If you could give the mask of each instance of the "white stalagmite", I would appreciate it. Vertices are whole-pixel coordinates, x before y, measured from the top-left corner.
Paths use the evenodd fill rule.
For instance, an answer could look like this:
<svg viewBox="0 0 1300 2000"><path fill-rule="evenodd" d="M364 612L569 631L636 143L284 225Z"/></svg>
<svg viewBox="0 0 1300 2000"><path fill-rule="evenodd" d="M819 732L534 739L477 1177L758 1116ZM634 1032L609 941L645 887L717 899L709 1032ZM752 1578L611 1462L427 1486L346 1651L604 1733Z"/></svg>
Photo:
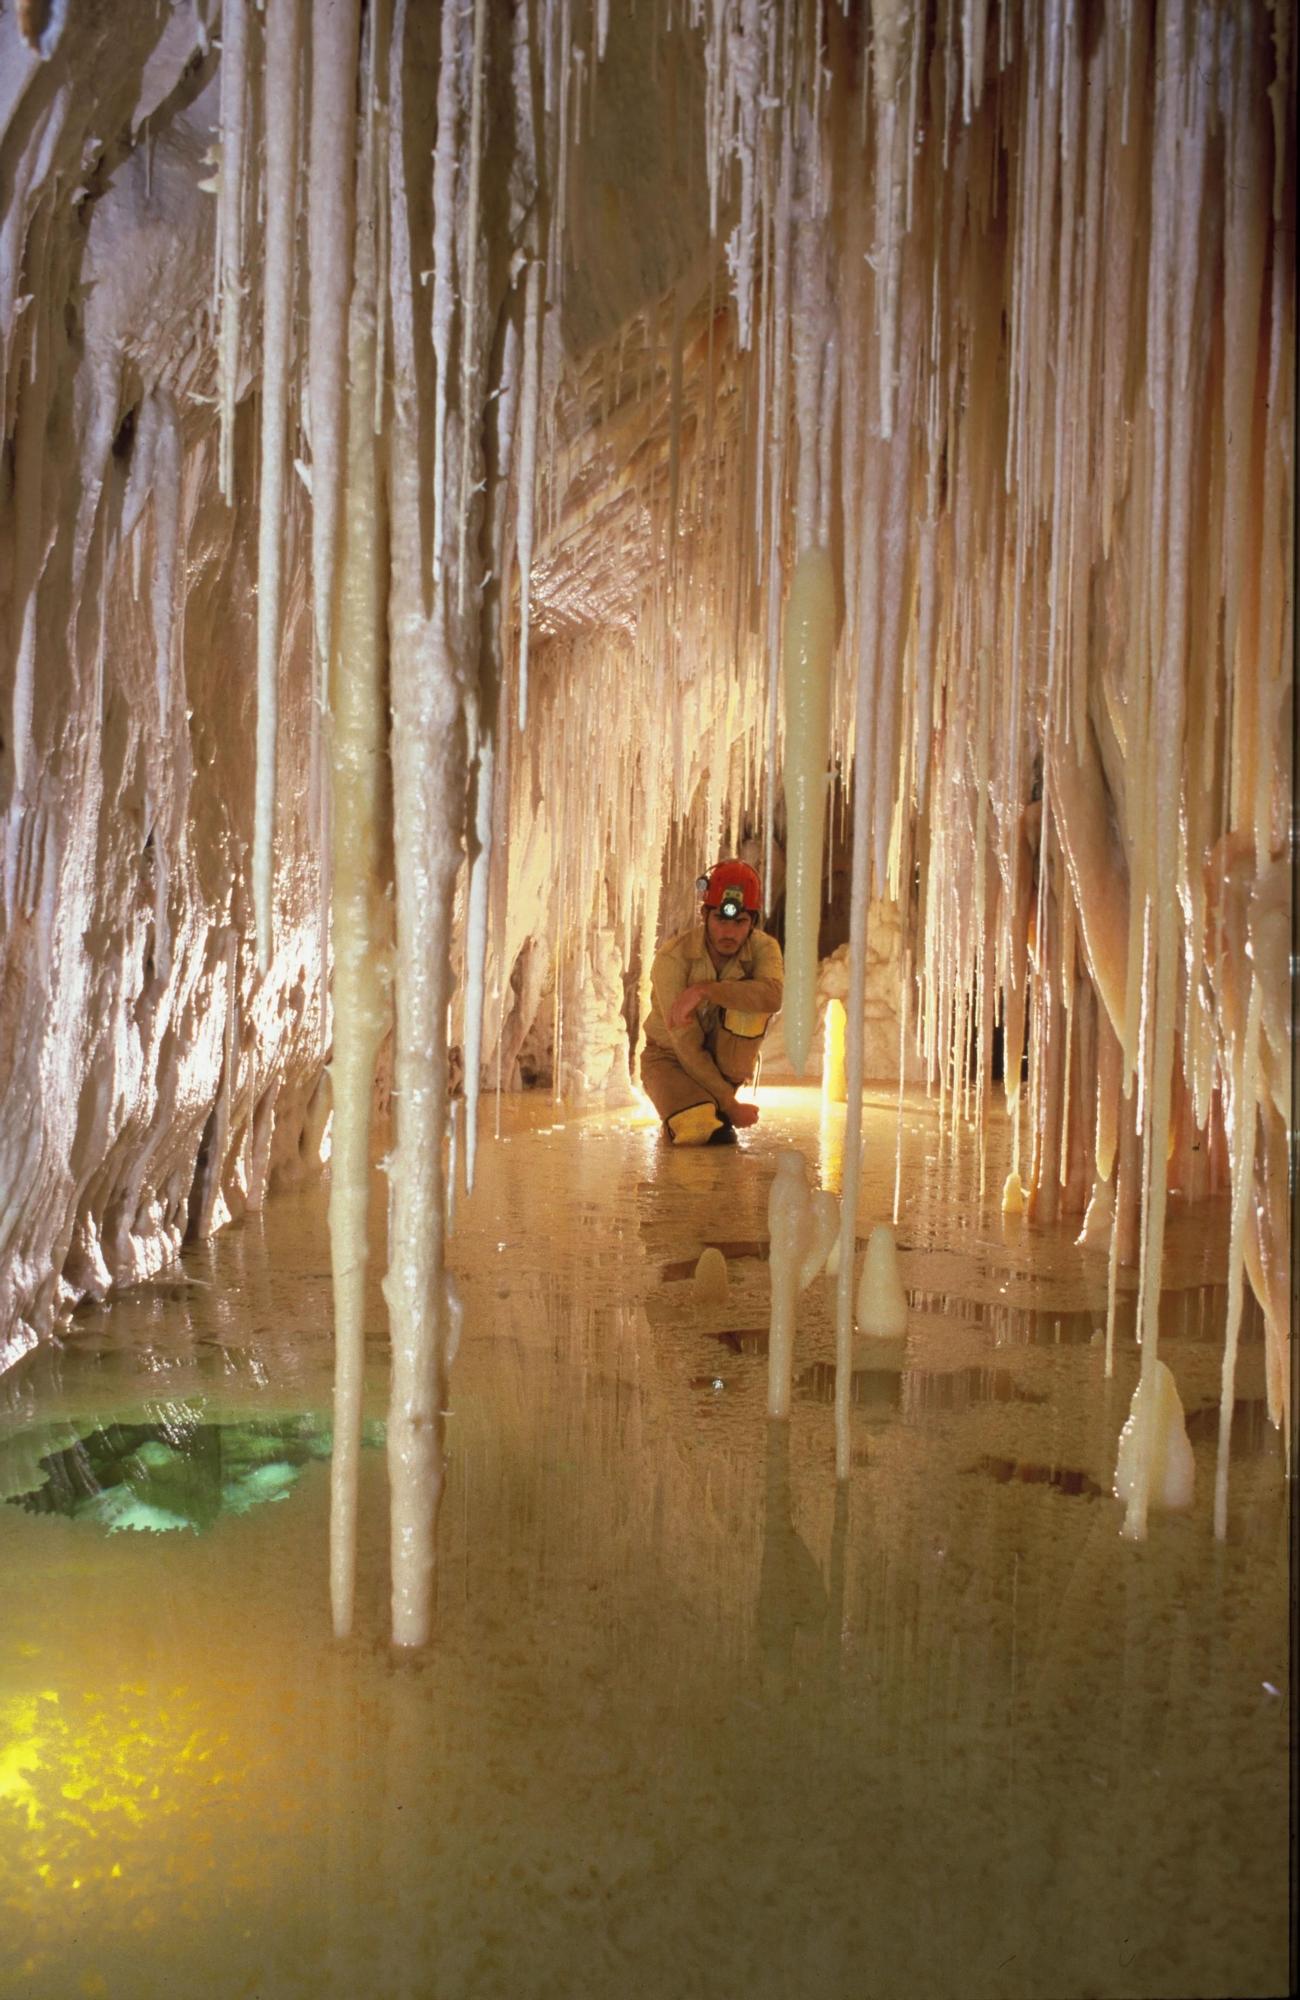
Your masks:
<svg viewBox="0 0 1300 2000"><path fill-rule="evenodd" d="M899 1270L894 1232L887 1223L873 1226L864 1255L856 1302L856 1323L859 1331L872 1337L897 1338L906 1332L908 1311L907 1301Z"/></svg>
<svg viewBox="0 0 1300 2000"><path fill-rule="evenodd" d="M725 1303L728 1296L728 1274L726 1258L716 1246L708 1246L702 1252L697 1262L692 1281L692 1298L697 1307Z"/></svg>
<svg viewBox="0 0 1300 2000"><path fill-rule="evenodd" d="M811 1202L806 1163L801 1153L787 1149L778 1156L775 1176L769 1194L768 1215L771 1297L769 1343L768 1416L784 1420L790 1415L796 1312L802 1263L806 1255L811 1224Z"/></svg>
<svg viewBox="0 0 1300 2000"><path fill-rule="evenodd" d="M266 0L266 53L264 70L266 226L265 244L257 630L258 703L257 707L254 878L258 957L261 969L269 969L273 943L274 837L279 700L279 656L281 640L283 525L295 259L299 21L298 0Z"/></svg>
<svg viewBox="0 0 1300 2000"><path fill-rule="evenodd" d="M1115 1495L1127 1506L1121 1533L1127 1539L1145 1539L1147 1508L1165 1511L1184 1510L1192 1505L1195 1467L1181 1400L1173 1375L1165 1363L1158 1360L1143 1369L1119 1443L1114 1484Z"/></svg>
<svg viewBox="0 0 1300 2000"><path fill-rule="evenodd" d="M363 160L349 345L348 424L330 732L332 767L333 1115L329 1219L334 1295L335 1376L331 1500L330 1588L334 1633L341 1638L351 1631L354 1605L357 1485L362 1419L372 1106L376 1056L391 1019L391 951L384 865L388 813L386 704L384 699L382 535L373 411L375 361L375 163L369 147Z"/></svg>
<svg viewBox="0 0 1300 2000"><path fill-rule="evenodd" d="M823 833L829 777L830 669L834 638L834 579L828 551L813 547L799 559L786 608L784 643L785 741L784 781L787 827L787 863L784 1018L787 1050L797 1075L804 1071L814 1030L818 930L821 910Z"/></svg>

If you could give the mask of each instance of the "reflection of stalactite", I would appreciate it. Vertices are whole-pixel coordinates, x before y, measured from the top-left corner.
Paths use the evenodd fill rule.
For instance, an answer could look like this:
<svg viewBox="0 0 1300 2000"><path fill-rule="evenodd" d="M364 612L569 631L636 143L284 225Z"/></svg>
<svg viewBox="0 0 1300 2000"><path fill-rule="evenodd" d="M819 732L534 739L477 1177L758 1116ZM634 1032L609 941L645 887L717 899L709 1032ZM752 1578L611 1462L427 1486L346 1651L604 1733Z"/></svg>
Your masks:
<svg viewBox="0 0 1300 2000"><path fill-rule="evenodd" d="M827 1617L828 1597L818 1564L794 1525L790 1464L790 1425L786 1421L768 1423L762 1554L756 1614L756 1632L770 1691L778 1695L789 1686L793 1671L796 1635L820 1628Z"/></svg>

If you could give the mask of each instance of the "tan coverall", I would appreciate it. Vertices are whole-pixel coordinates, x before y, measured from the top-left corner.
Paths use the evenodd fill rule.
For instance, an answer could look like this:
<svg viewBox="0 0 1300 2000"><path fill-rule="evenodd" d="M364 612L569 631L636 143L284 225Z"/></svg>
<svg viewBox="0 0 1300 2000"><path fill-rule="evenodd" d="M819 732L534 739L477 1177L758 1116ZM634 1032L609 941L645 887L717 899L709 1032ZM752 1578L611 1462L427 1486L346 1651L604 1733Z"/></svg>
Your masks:
<svg viewBox="0 0 1300 2000"><path fill-rule="evenodd" d="M641 1084L675 1138L700 1144L736 1110L736 1089L751 1078L769 1017L780 1009L783 993L783 960L776 939L755 928L732 958L716 971L709 955L703 922L669 939L656 954L652 970L652 1007L646 1023L641 1062ZM672 1029L666 1024L672 1004L688 985L735 981L738 1005L724 1007L703 1000L683 1029Z"/></svg>

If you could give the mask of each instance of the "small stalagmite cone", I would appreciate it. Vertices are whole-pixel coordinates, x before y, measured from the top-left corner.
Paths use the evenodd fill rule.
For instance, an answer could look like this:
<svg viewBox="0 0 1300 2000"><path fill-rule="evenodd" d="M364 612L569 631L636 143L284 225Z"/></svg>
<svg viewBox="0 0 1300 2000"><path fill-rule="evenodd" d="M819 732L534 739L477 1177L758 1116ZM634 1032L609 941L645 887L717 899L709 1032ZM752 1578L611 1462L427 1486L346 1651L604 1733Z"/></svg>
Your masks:
<svg viewBox="0 0 1300 2000"><path fill-rule="evenodd" d="M866 1249L856 1302L856 1323L861 1332L878 1337L890 1338L901 1336L906 1330L908 1307L899 1271L894 1233L889 1224L878 1224L872 1230Z"/></svg>
<svg viewBox="0 0 1300 2000"><path fill-rule="evenodd" d="M1121 1532L1129 1539L1144 1538L1146 1510L1177 1511L1193 1505L1195 1461L1186 1428L1185 1414L1174 1377L1166 1364L1157 1359L1135 1389L1129 1415L1120 1436L1114 1484L1115 1496L1126 1503L1126 1519Z"/></svg>
<svg viewBox="0 0 1300 2000"><path fill-rule="evenodd" d="M1002 1199L1002 1213L1008 1216L1024 1214L1025 1204L1025 1196L1022 1182L1018 1171L1013 1170L1008 1174L1004 1187Z"/></svg>
<svg viewBox="0 0 1300 2000"><path fill-rule="evenodd" d="M710 1245L701 1253L696 1266L693 1279L693 1297L696 1304L702 1306L725 1303L728 1296L728 1271L725 1257L719 1249Z"/></svg>

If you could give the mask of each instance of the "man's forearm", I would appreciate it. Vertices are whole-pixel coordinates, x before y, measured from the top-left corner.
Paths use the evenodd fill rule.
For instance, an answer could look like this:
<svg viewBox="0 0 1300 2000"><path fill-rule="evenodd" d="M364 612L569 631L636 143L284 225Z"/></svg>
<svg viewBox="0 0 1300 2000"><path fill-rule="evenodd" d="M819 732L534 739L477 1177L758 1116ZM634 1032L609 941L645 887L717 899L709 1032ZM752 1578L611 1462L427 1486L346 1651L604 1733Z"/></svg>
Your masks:
<svg viewBox="0 0 1300 2000"><path fill-rule="evenodd" d="M701 983L693 989L702 999L725 1008L730 1007L746 1013L774 1014L782 1004L783 986L779 980L746 978L742 980L721 980Z"/></svg>

